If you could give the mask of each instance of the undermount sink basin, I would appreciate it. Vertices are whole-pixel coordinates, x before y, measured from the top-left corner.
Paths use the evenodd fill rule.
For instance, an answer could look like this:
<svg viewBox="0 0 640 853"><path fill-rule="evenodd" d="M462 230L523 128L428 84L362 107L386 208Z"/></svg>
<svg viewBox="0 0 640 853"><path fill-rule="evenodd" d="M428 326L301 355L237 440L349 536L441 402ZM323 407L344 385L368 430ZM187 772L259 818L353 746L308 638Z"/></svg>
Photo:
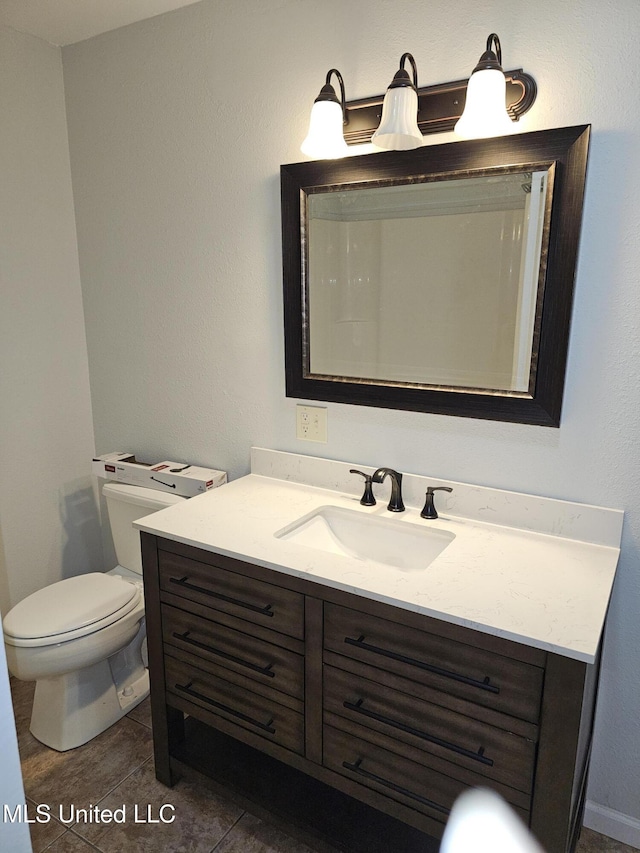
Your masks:
<svg viewBox="0 0 640 853"><path fill-rule="evenodd" d="M274 534L278 538L287 540L329 553L341 555L394 568L401 571L419 571L424 569L455 539L455 534L435 528L424 527L334 506L322 506Z"/></svg>

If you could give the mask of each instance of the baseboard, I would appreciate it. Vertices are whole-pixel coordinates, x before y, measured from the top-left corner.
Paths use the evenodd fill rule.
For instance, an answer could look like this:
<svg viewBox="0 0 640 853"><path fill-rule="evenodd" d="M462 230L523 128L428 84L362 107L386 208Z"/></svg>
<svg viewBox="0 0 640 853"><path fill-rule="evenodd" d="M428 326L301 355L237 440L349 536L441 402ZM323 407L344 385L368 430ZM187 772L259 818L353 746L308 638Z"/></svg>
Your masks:
<svg viewBox="0 0 640 853"><path fill-rule="evenodd" d="M640 849L640 820L626 815L588 800L585 806L583 825L588 828L635 848Z"/></svg>

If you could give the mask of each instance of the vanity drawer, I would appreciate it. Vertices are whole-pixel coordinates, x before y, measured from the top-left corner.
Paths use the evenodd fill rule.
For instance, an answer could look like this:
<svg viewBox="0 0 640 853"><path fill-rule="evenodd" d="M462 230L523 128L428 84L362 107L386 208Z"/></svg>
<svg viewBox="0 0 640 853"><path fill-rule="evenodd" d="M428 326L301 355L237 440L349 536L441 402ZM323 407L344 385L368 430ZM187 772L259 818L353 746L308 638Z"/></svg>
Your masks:
<svg viewBox="0 0 640 853"><path fill-rule="evenodd" d="M161 590L216 610L225 612L270 629L300 639L304 638L304 599L301 594L275 585L212 565L201 563L170 552L158 551Z"/></svg>
<svg viewBox="0 0 640 853"><path fill-rule="evenodd" d="M384 685L384 672L366 666L367 678L324 665L324 707L326 711L347 719L362 729L362 736L371 738L366 729L382 733L411 746L415 762L429 764L433 755L528 794L532 789L536 744L531 740L423 700Z"/></svg>
<svg viewBox="0 0 640 853"><path fill-rule="evenodd" d="M304 746L304 716L264 695L259 695L166 654L165 659L165 675L167 692L197 708L189 708L188 713L198 718L197 707L209 712L202 718L211 725L211 719L217 717L302 755ZM227 725L220 728L233 734L233 730Z"/></svg>
<svg viewBox="0 0 640 853"><path fill-rule="evenodd" d="M539 716L544 669L533 665L431 633L326 602L325 606L324 643L325 649L366 663L484 706L536 723Z"/></svg>
<svg viewBox="0 0 640 853"><path fill-rule="evenodd" d="M362 785L444 823L455 800L469 785L465 782L447 775L353 735L330 726L324 726L323 759L324 766ZM528 809L511 804L523 820L528 823Z"/></svg>
<svg viewBox="0 0 640 853"><path fill-rule="evenodd" d="M274 689L301 699L303 695L304 673L304 659L301 655L243 632L167 605L162 605L162 622L163 638L168 647L177 647L188 654L179 656L184 660L191 660L197 667L199 659L210 661Z"/></svg>

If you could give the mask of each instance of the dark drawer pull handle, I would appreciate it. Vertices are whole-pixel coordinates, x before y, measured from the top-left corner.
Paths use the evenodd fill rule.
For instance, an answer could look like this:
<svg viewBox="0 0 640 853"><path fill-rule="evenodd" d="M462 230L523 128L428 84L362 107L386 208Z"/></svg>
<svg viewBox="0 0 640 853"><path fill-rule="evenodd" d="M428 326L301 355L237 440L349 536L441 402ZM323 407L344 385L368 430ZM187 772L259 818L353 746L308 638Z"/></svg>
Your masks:
<svg viewBox="0 0 640 853"><path fill-rule="evenodd" d="M184 692L205 702L261 729L271 734L275 734L276 730L272 727L273 717L267 723L263 723L224 704L218 702L191 688L193 683L192 681L185 685L175 685L175 689Z"/></svg>
<svg viewBox="0 0 640 853"><path fill-rule="evenodd" d="M494 761L484 755L484 746L475 752L422 731L363 707L363 698L354 703L344 700L343 707L365 716L426 740L468 758L475 760L488 766L493 766Z"/></svg>
<svg viewBox="0 0 640 853"><path fill-rule="evenodd" d="M355 763L350 763L345 760L342 764L343 767L365 778L376 782L390 789L402 794L427 806L445 815L449 814L450 810L433 801L428 799L362 768L362 759L358 758Z"/></svg>
<svg viewBox="0 0 640 853"><path fill-rule="evenodd" d="M345 637L344 643L364 649L373 653L394 659L465 684L496 694L500 694L500 688L490 683L490 677L488 676L482 681L423 662L398 653L369 644L364 641L364 635L362 635L356 640L349 637Z"/></svg>
<svg viewBox="0 0 640 853"><path fill-rule="evenodd" d="M173 637L177 639L236 663L260 674L272 678L276 676L273 670L274 663L270 663L266 666L262 667L207 644L191 638L189 635L192 631L188 630L181 634L173 631Z"/></svg>
<svg viewBox="0 0 640 853"><path fill-rule="evenodd" d="M241 607L266 616L273 617L274 613L271 603L262 607L210 590L188 582L188 575L178 579L171 577L169 582L180 586Z"/></svg>

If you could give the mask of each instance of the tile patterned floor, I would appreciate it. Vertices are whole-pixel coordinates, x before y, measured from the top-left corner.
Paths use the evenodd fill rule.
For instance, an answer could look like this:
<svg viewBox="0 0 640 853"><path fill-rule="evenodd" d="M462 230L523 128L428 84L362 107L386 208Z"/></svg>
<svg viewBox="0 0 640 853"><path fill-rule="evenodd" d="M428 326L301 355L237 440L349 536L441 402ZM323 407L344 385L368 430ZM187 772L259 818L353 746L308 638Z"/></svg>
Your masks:
<svg viewBox="0 0 640 853"><path fill-rule="evenodd" d="M170 790L156 780L153 765L150 709L148 699L119 722L87 745L60 754L38 742L28 731L34 685L11 678L11 684L26 798L31 817L39 803L50 806L50 821L30 825L34 853L139 853L244 853L340 853L321 841L307 839L294 829L286 833L253 815L235 798L222 795L195 771ZM125 810L125 823L71 822L70 806L73 802L77 808L89 809L97 805L100 809ZM157 822L164 804L164 816L176 815L172 823L145 823L149 817Z"/></svg>
<svg viewBox="0 0 640 853"><path fill-rule="evenodd" d="M637 853L636 848L624 844L585 828L583 828L576 853Z"/></svg>
<svg viewBox="0 0 640 853"><path fill-rule="evenodd" d="M34 853L170 853L330 853L340 852L320 841L306 837L294 828L288 833L255 816L236 798L222 794L195 772L184 778L171 790L154 779L150 711L148 699L114 726L86 745L65 753L58 753L40 744L28 731L34 685L12 679L11 683L26 797L32 815L37 804L46 803L50 808L50 822L32 824L31 830ZM634 853L634 849L584 829L576 853ZM72 803L78 808L112 809L121 818L124 806L126 822L71 822L70 807ZM158 821L161 813L167 817L176 814L172 823L151 823L148 818Z"/></svg>

